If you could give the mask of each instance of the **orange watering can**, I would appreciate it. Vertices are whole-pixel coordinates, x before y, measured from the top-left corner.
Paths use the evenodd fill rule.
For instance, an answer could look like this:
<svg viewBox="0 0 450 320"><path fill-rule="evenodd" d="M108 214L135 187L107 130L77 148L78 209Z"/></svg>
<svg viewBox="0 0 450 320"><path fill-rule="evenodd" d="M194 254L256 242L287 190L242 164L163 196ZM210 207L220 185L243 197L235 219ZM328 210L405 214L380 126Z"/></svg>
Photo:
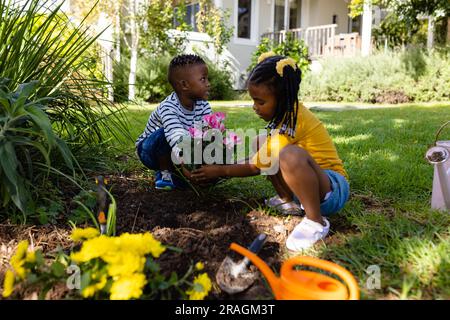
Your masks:
<svg viewBox="0 0 450 320"><path fill-rule="evenodd" d="M229 248L248 258L251 262L259 268L268 281L277 300L359 300L359 288L355 279L351 273L342 267L334 263L316 258L304 256L291 258L285 261L282 266L280 272L280 278L276 277L270 268L255 254L233 242ZM300 265L313 267L330 272L340 277L343 283L331 277L315 272L303 270L296 270L295 267Z"/></svg>

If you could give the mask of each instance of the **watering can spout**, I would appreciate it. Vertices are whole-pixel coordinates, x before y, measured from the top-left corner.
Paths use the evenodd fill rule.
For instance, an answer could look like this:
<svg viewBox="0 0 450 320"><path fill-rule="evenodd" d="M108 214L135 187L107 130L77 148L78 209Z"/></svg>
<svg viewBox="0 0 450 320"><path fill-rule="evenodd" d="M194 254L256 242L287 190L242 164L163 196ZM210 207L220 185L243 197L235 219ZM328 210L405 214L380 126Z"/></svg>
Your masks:
<svg viewBox="0 0 450 320"><path fill-rule="evenodd" d="M230 249L231 249L248 258L263 274L269 283L270 286L276 297L279 290L280 282L279 278L275 275L265 262L256 255L243 247L235 243L230 244Z"/></svg>

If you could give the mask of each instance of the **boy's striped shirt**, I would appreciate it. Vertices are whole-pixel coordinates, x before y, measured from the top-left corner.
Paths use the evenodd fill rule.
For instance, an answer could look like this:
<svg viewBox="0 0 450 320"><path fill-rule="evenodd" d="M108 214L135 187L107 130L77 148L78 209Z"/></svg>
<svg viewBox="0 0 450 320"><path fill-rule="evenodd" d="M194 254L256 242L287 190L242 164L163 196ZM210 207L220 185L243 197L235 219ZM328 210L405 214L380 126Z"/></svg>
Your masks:
<svg viewBox="0 0 450 320"><path fill-rule="evenodd" d="M203 116L212 113L211 108L208 102L203 100L196 101L192 111L186 109L181 105L175 91L164 100L160 104L155 111L153 111L149 118L144 132L140 135L136 141L136 146L152 133L160 128L164 128L165 136L171 148L174 150L181 137L188 134L188 129L194 126L194 122L198 122L201 121Z"/></svg>

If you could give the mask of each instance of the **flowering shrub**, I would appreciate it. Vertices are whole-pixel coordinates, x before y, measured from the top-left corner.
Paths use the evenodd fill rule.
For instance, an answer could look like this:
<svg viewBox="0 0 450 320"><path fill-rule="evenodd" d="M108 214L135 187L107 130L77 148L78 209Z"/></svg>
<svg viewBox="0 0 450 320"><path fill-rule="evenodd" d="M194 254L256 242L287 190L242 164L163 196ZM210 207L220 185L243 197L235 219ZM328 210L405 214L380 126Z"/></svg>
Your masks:
<svg viewBox="0 0 450 320"><path fill-rule="evenodd" d="M227 129L224 123L226 117L225 113L219 112L203 116L202 121L198 123L189 129L189 136L181 142L180 146L182 150L182 161L189 170L192 170L199 167L203 164L224 164L231 163L235 157L236 150L236 146L241 143L241 139L233 132Z"/></svg>
<svg viewBox="0 0 450 320"><path fill-rule="evenodd" d="M199 262L190 268L181 279L174 271L168 279L160 273L160 267L156 259L168 249L149 233L137 234L125 233L117 237L109 237L105 235L100 235L96 228L73 229L71 239L82 244L79 251L72 251L68 256L62 253L49 265L45 263L40 251L28 251L28 241L20 242L17 251L10 261L11 269L7 270L4 280L3 297L9 297L14 293L15 285L39 285L42 289L39 297L43 299L52 286L58 283L64 283L70 288L73 276L69 277L66 271L69 267L75 267L79 269L78 290L74 294L74 298L85 298L118 300L139 299L166 299L174 298L205 299L212 287L211 281L206 273L197 274L192 283L188 279L203 269L203 264ZM77 279L74 286L77 287Z"/></svg>

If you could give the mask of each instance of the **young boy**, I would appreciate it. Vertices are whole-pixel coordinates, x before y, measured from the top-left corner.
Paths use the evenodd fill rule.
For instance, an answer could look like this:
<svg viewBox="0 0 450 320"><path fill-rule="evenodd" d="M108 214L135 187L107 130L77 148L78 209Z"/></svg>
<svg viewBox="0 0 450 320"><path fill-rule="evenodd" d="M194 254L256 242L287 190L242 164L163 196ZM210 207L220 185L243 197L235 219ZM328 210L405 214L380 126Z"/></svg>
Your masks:
<svg viewBox="0 0 450 320"><path fill-rule="evenodd" d="M170 63L168 73L168 80L174 90L157 108L150 116L144 131L136 141L137 153L142 163L147 167L156 171L155 189L173 190L178 184L172 175L174 167L171 158L171 152L178 154L179 150L177 144L181 141L182 137L188 134L188 129L193 126L194 122L201 121L202 117L212 113L210 106L207 101L210 85L208 79L208 67L202 58L196 55L187 54L175 57Z"/></svg>

